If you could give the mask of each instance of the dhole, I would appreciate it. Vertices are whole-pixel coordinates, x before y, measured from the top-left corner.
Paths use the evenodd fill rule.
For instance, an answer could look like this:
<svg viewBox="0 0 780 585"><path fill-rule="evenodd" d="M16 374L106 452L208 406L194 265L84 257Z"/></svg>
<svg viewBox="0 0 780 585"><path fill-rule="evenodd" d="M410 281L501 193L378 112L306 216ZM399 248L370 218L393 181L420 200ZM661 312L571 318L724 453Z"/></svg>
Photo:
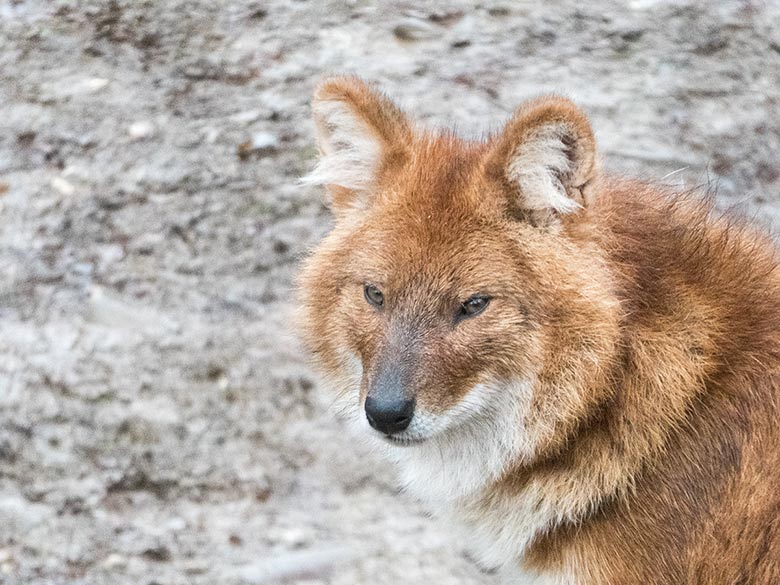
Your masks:
<svg viewBox="0 0 780 585"><path fill-rule="evenodd" d="M361 435L378 444L396 462L407 490L471 537L480 565L501 571L510 583L579 584L780 584L780 277L774 242L739 219L716 213L705 197L600 173L593 132L585 115L566 98L546 96L521 105L501 132L483 141L465 141L451 134L420 131L393 103L356 78L336 78L319 85L313 106L321 159L308 181L326 186L336 225L304 265L299 283L304 338L338 394L339 406Z"/></svg>

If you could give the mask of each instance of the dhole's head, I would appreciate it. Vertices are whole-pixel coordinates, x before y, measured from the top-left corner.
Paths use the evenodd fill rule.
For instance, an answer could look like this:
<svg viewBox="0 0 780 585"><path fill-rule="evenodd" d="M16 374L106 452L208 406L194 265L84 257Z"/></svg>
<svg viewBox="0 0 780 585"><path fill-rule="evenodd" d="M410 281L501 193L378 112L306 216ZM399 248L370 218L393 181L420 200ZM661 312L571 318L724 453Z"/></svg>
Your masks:
<svg viewBox="0 0 780 585"><path fill-rule="evenodd" d="M532 458L560 446L587 410L600 399L605 361L611 358L616 334L617 308L599 251L589 235L589 205L598 183L594 138L587 119L569 100L550 96L523 104L501 132L483 142L467 142L449 133L422 132L391 102L358 79L340 78L323 82L316 90L313 106L321 159L308 181L326 186L336 225L305 263L299 282L303 337L334 385L343 409L380 441L407 446L459 436L475 436L474 429L494 428L494 436L519 457Z"/></svg>

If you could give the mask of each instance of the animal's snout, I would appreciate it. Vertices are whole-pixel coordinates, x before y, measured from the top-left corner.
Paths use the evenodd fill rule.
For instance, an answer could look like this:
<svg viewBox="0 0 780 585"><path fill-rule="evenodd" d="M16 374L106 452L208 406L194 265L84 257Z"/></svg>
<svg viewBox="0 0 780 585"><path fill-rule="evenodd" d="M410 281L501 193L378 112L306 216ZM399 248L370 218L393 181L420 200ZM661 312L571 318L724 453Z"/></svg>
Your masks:
<svg viewBox="0 0 780 585"><path fill-rule="evenodd" d="M387 435L396 434L406 429L409 425L414 414L415 405L415 401L406 399L402 397L389 397L388 398L367 396L365 403L365 410L368 422L372 428Z"/></svg>

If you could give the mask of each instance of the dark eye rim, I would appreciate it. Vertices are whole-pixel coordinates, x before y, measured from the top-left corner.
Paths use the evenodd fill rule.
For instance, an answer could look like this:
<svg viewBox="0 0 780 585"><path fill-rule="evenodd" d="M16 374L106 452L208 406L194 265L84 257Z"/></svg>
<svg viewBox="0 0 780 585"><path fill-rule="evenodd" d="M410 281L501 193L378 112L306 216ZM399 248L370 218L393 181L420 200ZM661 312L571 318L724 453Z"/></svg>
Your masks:
<svg viewBox="0 0 780 585"><path fill-rule="evenodd" d="M476 316L482 313L490 303L491 299L488 295L478 294L470 297L459 306L457 316L458 321Z"/></svg>
<svg viewBox="0 0 780 585"><path fill-rule="evenodd" d="M367 302L371 305L377 308L383 307L384 303L384 296L382 292L379 288L374 285L369 283L365 283L363 287L364 295Z"/></svg>

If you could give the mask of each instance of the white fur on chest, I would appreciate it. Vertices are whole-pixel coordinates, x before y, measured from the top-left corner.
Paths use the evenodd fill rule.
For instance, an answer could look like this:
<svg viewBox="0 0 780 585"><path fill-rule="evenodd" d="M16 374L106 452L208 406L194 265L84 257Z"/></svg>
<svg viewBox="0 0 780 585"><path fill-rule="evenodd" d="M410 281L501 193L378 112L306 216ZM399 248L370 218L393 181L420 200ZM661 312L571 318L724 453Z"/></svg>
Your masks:
<svg viewBox="0 0 780 585"><path fill-rule="evenodd" d="M499 569L505 583L512 585L571 585L575 583L570 574L542 575L522 569L522 558L530 542L539 534L549 529L560 517L560 513L545 496L543 488L532 481L523 491L509 497L491 493L491 485L502 476L509 467L520 462L532 437L528 437L517 417L518 410L492 404L488 395L473 398L488 416L477 417L426 443L408 448L389 448L386 454L398 464L403 487L451 527L458 528L478 562L485 567ZM529 393L516 388L512 395L521 397Z"/></svg>
<svg viewBox="0 0 780 585"><path fill-rule="evenodd" d="M483 568L499 569L503 583L510 585L574 585L575 582L568 571L564 574L538 574L523 569L522 558L531 541L539 534L549 529L559 517L558 511L548 504L536 485L530 484L526 491L511 497L492 496L487 504L483 501L484 493L481 487L495 460L487 456L483 458L460 456L443 449L435 453L431 451L426 458L410 457L399 466L406 491L420 500L447 525L457 529L472 554Z"/></svg>
<svg viewBox="0 0 780 585"><path fill-rule="evenodd" d="M464 400L460 408L470 416L421 444L402 447L387 444L370 429L362 414L347 397L342 397L337 406L359 436L370 438L369 443L398 466L402 487L450 527L459 531L477 561L485 568L498 569L503 584L510 585L579 585L571 566L555 574L538 574L522 567L522 559L528 546L537 535L546 531L561 518L562 514L545 495L543 487L532 480L522 492L502 497L491 493L491 484L502 477L511 466L522 462L526 455L533 452L536 437L525 428L519 414L524 411L524 402L530 400L531 382L516 382L511 389L476 386Z"/></svg>

